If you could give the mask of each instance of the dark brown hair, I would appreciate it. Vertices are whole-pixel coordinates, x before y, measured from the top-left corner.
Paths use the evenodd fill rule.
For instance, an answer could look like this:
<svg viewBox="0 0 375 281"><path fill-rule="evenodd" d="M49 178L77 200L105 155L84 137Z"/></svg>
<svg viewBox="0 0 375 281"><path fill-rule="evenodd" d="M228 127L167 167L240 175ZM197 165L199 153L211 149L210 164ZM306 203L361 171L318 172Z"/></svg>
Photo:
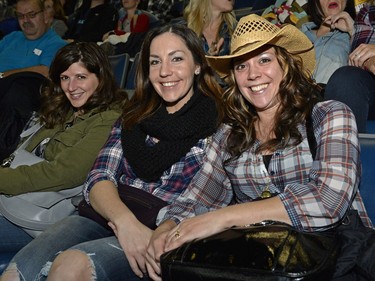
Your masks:
<svg viewBox="0 0 375 281"><path fill-rule="evenodd" d="M56 125L64 123L72 109L71 103L66 96L61 87L60 79L60 75L70 67L74 63L80 62L90 72L95 74L99 81L99 85L93 94L81 109L85 112L95 109L98 111L103 111L109 108L115 102L121 103L126 101L126 96L124 92L118 89L113 75L111 66L105 53L95 42L74 42L65 46L58 51L49 69L49 75L50 81L47 86L43 89L41 96L41 119L47 128L51 128Z"/></svg>
<svg viewBox="0 0 375 281"><path fill-rule="evenodd" d="M183 25L177 24L166 25L150 30L142 44L139 62L136 73L136 83L134 96L126 105L123 112L123 128L128 129L153 114L160 106L164 101L157 93L153 87L149 79L150 55L150 46L155 37L168 32L178 36L184 41L187 47L191 52L195 64L200 66L200 74L195 76L193 86L194 90L198 89L203 94L212 97L216 102L220 119L222 115L221 100L223 90L216 80L214 72L208 65L202 45L201 41L192 30Z"/></svg>

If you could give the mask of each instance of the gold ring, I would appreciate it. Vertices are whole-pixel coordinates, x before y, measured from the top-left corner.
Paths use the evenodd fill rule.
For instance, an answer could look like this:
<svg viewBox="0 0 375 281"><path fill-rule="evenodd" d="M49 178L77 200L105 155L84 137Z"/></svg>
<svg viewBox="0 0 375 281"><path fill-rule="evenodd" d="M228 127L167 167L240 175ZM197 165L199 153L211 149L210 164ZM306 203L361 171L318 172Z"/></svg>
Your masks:
<svg viewBox="0 0 375 281"><path fill-rule="evenodd" d="M175 235L174 235L177 240L180 236L180 233L178 229L175 233Z"/></svg>

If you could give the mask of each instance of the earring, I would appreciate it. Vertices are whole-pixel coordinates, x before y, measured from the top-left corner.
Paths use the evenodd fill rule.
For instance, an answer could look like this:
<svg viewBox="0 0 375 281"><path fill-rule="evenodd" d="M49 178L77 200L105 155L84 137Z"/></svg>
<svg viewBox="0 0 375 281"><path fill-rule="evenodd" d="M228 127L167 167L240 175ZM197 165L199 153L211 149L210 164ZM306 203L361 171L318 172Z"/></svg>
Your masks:
<svg viewBox="0 0 375 281"><path fill-rule="evenodd" d="M198 70L195 70L195 75L199 75L200 73L200 69L196 69Z"/></svg>

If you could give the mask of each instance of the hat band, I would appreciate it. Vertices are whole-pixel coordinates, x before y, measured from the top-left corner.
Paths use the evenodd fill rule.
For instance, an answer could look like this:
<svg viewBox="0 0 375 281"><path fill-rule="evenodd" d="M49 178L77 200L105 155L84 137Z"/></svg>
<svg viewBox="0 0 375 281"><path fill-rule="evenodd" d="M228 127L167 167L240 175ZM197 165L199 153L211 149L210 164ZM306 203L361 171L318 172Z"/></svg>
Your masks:
<svg viewBox="0 0 375 281"><path fill-rule="evenodd" d="M233 51L231 55L236 55L236 54L241 52L241 50L246 49L250 47L251 50L251 46L256 44L261 41L256 41L254 42L248 43L244 45L240 46Z"/></svg>

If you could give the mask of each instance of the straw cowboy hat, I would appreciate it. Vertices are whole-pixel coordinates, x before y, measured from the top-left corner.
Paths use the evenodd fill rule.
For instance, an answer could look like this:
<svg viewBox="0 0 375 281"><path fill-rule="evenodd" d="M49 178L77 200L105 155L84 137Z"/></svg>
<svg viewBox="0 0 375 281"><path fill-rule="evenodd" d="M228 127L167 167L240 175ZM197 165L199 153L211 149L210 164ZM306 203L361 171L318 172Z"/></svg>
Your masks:
<svg viewBox="0 0 375 281"><path fill-rule="evenodd" d="M297 28L290 24L285 25L280 28L262 17L255 14L251 14L241 18L232 36L231 43L231 54L223 56L207 56L209 63L222 78L228 76L232 67L232 59L244 55L257 49L266 44L282 47L292 54L300 56L306 69L312 74L315 66L315 53L313 45L309 39Z"/></svg>

